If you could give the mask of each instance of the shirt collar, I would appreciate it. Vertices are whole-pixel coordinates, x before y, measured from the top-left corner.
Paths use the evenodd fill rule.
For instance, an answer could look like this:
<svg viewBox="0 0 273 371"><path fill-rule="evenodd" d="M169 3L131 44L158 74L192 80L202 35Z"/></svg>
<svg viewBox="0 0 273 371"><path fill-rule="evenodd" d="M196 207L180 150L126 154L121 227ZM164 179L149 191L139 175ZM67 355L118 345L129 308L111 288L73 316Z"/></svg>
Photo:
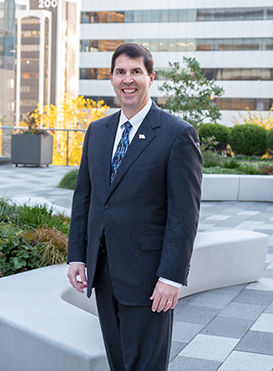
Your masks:
<svg viewBox="0 0 273 371"><path fill-rule="evenodd" d="M149 111L152 105L152 102L151 97L148 102L145 106L145 107L129 120L131 124L136 130L137 130L140 125ZM125 123L128 121L128 119L124 114L122 110L121 109L121 113L119 123L119 127L120 127Z"/></svg>

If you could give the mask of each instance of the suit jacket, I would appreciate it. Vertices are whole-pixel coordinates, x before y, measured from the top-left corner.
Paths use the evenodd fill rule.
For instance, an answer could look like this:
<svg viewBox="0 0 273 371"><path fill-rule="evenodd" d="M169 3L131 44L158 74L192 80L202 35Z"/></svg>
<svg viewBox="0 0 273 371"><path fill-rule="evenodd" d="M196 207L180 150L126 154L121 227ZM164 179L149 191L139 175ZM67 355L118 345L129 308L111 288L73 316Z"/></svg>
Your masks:
<svg viewBox="0 0 273 371"><path fill-rule="evenodd" d="M193 245L197 229L201 194L202 162L196 130L186 122L161 110L154 103L134 137L122 161L112 184L110 186L110 166L113 148L120 112L91 123L86 133L81 163L74 193L68 251L68 261L84 261L87 267L88 286L87 295L90 296L95 275L100 239L104 229L110 274L116 297L124 305L152 305L149 299L159 276L163 277L186 285Z"/></svg>

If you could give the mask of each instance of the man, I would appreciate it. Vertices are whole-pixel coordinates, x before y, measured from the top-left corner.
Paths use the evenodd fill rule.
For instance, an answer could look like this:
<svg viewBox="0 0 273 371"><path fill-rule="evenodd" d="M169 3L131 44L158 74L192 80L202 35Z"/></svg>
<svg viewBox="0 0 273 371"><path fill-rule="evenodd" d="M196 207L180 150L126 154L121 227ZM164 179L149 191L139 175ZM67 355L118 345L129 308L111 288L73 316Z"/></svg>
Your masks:
<svg viewBox="0 0 273 371"><path fill-rule="evenodd" d="M186 285L193 245L198 223L201 189L202 167L198 139L195 129L186 122L159 109L149 98L149 89L154 79L152 54L143 46L129 43L120 45L113 54L110 74L111 82L121 105L121 111L90 124L85 139L80 169L74 194L68 252L69 271L68 276L72 285L81 293L87 285L87 295L91 296L91 289L95 287L99 316L109 363L111 371L166 371L168 366L172 329L173 309L177 303L180 285ZM84 276L86 264L88 279Z"/></svg>

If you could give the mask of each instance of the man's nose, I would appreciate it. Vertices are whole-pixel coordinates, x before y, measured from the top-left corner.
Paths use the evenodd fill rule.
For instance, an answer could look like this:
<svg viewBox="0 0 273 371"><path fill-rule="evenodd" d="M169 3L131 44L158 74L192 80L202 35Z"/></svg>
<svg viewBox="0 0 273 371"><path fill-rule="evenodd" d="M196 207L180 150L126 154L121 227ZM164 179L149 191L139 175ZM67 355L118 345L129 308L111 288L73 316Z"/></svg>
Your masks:
<svg viewBox="0 0 273 371"><path fill-rule="evenodd" d="M131 84L129 83L133 82L133 78L131 74L129 73L131 72L127 72L124 76L123 82L127 84Z"/></svg>

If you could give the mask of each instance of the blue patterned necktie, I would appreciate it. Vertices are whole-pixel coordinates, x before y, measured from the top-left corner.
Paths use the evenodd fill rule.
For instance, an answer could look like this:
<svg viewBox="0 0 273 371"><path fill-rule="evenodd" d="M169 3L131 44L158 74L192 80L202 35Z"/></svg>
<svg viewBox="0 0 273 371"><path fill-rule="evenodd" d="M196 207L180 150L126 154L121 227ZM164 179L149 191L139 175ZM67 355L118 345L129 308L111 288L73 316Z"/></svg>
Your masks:
<svg viewBox="0 0 273 371"><path fill-rule="evenodd" d="M129 133L132 126L130 122L128 120L124 125L123 123L124 129L121 138L119 142L115 153L111 163L111 183L112 183L117 171L124 156L128 148L129 144Z"/></svg>

